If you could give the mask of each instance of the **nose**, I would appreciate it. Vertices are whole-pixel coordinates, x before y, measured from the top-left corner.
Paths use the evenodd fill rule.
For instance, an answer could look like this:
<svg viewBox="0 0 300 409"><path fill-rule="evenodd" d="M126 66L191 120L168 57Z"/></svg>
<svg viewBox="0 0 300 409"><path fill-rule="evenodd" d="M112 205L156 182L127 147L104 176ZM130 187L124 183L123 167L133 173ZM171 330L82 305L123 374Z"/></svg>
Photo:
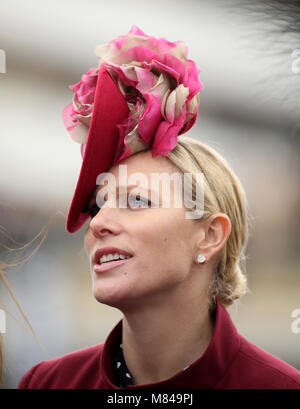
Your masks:
<svg viewBox="0 0 300 409"><path fill-rule="evenodd" d="M117 234L116 229L113 225L109 220L106 211L109 209L102 209L91 219L90 224L90 228L92 232L95 237L100 238L104 237L110 234Z"/></svg>

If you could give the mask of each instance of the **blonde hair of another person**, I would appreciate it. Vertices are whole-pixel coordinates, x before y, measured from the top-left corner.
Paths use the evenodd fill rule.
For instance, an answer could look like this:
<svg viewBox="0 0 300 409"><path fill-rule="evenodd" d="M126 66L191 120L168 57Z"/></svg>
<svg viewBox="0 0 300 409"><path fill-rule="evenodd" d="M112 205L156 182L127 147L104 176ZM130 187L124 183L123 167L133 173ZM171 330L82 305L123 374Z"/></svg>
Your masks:
<svg viewBox="0 0 300 409"><path fill-rule="evenodd" d="M16 259L16 262L5 262L4 260L0 260L0 280L3 283L25 321L25 325L9 311L7 309L4 303L0 300L0 306L3 310L20 324L29 330L43 351L45 351L30 323L26 316L7 278L7 269L15 267L28 261L38 250L46 238L51 224L56 216L62 212L57 211L50 219L37 235L30 241L25 244L19 243L10 236L6 229L0 226L0 233L15 247L12 247L3 243L0 243L0 248L4 249L9 254L13 253ZM0 387L3 386L3 379L4 359L2 334L0 332ZM29 250L39 239L39 242L27 256L17 260L19 252L23 253Z"/></svg>
<svg viewBox="0 0 300 409"><path fill-rule="evenodd" d="M245 252L249 236L250 217L245 192L240 181L226 160L211 147L204 143L186 136L179 136L177 145L168 155L169 160L183 173L192 173L192 184L193 200L196 196L196 174L200 172L204 174L204 207L203 217L194 220L198 223L216 213L225 213L231 220L231 232L227 241L220 252L215 266L214 277L210 285L207 297L210 309L214 308L217 296L222 305L227 307L248 292L245 264L246 258Z"/></svg>

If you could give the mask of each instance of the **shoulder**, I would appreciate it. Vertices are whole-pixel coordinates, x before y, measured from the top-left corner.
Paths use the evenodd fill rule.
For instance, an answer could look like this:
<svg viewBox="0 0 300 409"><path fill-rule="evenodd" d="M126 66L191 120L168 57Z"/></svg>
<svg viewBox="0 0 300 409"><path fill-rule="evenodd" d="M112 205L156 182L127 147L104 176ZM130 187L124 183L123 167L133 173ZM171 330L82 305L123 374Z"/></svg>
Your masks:
<svg viewBox="0 0 300 409"><path fill-rule="evenodd" d="M289 364L257 346L240 335L240 348L232 364L230 369L227 373L226 382L230 384L239 384L241 388L290 389L300 389L300 371ZM235 380L231 378L236 378Z"/></svg>
<svg viewBox="0 0 300 409"><path fill-rule="evenodd" d="M27 371L19 383L18 388L23 389L60 388L69 388L84 387L82 384L83 380L89 378L89 380L98 374L99 374L100 360L104 344L99 344L90 347L74 351L65 355L52 359L43 361L37 364Z"/></svg>

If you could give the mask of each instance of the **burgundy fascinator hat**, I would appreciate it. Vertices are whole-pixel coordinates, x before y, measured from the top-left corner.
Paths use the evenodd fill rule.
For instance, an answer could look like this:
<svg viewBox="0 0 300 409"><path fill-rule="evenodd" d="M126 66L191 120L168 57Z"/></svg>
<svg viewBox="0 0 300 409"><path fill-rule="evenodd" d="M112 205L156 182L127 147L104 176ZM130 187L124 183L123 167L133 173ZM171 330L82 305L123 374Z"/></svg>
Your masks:
<svg viewBox="0 0 300 409"><path fill-rule="evenodd" d="M74 141L81 144L82 165L73 197L68 213L66 224L66 231L73 233L80 229L90 216L84 208L96 185L96 180L99 175L129 156L140 151L151 149L153 157L160 155L166 156L176 146L178 135L187 131L196 123L199 100L199 95L202 85L198 78L199 70L194 61L187 59L187 47L182 41L171 42L163 38L156 39L145 34L134 25L127 34L120 36L106 44L97 46L95 51L99 61L98 68L92 68L75 84L70 86L74 93L73 102L63 109L63 119L66 127Z"/></svg>

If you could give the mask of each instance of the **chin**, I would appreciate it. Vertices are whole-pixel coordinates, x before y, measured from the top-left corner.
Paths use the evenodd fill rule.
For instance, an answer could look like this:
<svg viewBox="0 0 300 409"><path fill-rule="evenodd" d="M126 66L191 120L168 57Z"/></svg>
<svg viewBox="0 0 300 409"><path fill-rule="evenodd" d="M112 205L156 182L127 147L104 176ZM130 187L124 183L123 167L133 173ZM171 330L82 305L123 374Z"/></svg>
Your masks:
<svg viewBox="0 0 300 409"><path fill-rule="evenodd" d="M123 312L138 308L143 302L144 296L140 297L133 293L129 288L127 292L124 288L118 290L115 288L111 289L105 288L101 288L93 287L93 293L94 297L99 303L104 304L111 307L116 308Z"/></svg>
<svg viewBox="0 0 300 409"><path fill-rule="evenodd" d="M93 295L96 300L97 301L102 304L108 305L117 308L119 308L119 306L123 305L126 299L126 295L123 291L122 293L115 288L110 289L102 287L98 289L96 285L93 289Z"/></svg>

